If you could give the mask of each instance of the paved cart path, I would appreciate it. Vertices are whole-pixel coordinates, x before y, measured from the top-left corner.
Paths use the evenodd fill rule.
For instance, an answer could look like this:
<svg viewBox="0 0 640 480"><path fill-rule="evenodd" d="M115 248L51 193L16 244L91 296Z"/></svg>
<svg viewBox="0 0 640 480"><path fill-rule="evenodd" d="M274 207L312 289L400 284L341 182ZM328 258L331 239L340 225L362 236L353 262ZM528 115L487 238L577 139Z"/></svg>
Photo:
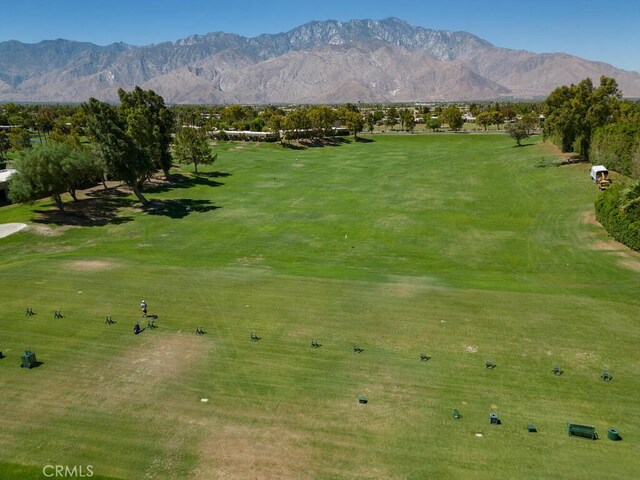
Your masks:
<svg viewBox="0 0 640 480"><path fill-rule="evenodd" d="M23 223L7 223L5 224L0 224L0 238L2 238L17 232L23 229L27 228L27 225Z"/></svg>

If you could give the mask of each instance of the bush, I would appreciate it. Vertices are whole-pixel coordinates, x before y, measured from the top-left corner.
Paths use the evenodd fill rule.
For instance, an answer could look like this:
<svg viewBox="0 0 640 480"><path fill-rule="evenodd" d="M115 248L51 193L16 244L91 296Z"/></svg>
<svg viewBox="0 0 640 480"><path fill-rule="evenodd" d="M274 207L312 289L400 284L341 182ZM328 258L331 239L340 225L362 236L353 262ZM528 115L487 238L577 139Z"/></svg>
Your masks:
<svg viewBox="0 0 640 480"><path fill-rule="evenodd" d="M590 158L593 164L600 164L605 165L608 169L613 170L628 176L632 176L636 178L640 175L640 126L632 124L612 124L597 129L592 136Z"/></svg>
<svg viewBox="0 0 640 480"><path fill-rule="evenodd" d="M637 203L630 208L624 210L620 207L627 202L623 194L625 190L625 185L621 184L617 184L599 195L595 202L595 210L597 219L614 239L637 251L640 251L640 203Z"/></svg>

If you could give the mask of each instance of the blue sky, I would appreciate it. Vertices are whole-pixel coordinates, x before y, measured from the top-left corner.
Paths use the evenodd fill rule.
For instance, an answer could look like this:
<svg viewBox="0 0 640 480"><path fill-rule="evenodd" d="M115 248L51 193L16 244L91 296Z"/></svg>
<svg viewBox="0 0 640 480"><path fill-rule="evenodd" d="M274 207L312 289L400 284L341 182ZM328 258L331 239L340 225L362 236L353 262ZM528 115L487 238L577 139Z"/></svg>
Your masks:
<svg viewBox="0 0 640 480"><path fill-rule="evenodd" d="M624 69L640 71L640 0L418 0L339 0L223 0L0 0L0 41L13 39L32 44L47 39L62 38L104 45L118 41L136 45L173 41L191 34L222 31L249 36L287 31L311 20L379 19L395 16L412 24L434 29L470 32L498 46L537 52L565 52L592 60L603 61Z"/></svg>

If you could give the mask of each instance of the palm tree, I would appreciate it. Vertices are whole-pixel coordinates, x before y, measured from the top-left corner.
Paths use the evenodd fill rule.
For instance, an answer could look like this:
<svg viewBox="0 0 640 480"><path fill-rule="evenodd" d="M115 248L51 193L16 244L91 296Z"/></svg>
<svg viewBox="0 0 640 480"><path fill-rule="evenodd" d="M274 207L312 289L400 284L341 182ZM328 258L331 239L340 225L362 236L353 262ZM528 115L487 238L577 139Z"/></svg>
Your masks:
<svg viewBox="0 0 640 480"><path fill-rule="evenodd" d="M621 193L621 198L626 202L620 207L623 212L627 212L629 208L639 203L640 203L640 180L635 180L625 188Z"/></svg>

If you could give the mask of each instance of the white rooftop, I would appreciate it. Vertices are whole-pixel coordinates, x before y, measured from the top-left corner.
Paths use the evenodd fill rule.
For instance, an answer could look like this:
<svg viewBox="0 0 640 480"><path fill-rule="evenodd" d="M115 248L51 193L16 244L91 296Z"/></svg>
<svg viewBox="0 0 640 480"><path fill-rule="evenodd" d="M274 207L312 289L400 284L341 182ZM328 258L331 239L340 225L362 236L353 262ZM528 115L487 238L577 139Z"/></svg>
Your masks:
<svg viewBox="0 0 640 480"><path fill-rule="evenodd" d="M0 170L0 183L5 182L14 174L18 171L14 169L7 169L5 170Z"/></svg>

